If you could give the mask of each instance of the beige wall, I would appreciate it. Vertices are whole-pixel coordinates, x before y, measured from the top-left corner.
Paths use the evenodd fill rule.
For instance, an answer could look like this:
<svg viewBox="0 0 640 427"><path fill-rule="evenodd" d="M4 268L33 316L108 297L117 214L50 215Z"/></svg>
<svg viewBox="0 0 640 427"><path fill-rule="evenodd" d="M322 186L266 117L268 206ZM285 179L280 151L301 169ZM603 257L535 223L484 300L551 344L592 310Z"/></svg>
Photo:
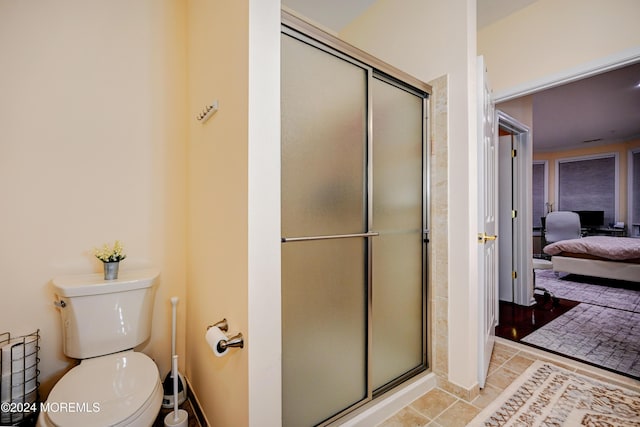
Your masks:
<svg viewBox="0 0 640 427"><path fill-rule="evenodd" d="M249 3L163 0L86 2L69 0L51 5L16 2L0 2L0 50L3 60L0 75L0 175L3 201L0 247L4 308L0 310L0 329L18 335L41 329L41 377L43 397L74 361L63 356L58 314L49 282L54 276L99 271L102 265L90 254L93 247L118 239L123 240L128 257L121 266L122 270L156 265L161 271L154 313L152 340L141 349L156 360L163 378L170 366L170 297L178 295L178 348L181 370L191 382L207 417L216 425L248 425L279 418L279 217L272 212L278 210L279 171L272 166L279 161L279 60L279 2L261 0L253 10L253 56L263 55L249 66ZM207 325L227 316L232 332L244 332L248 346L221 359L216 358L203 340ZM264 218L268 218L270 254L261 253L260 244L252 244L254 265L248 268L249 224L257 237L265 229ZM193 117L216 98L221 110L204 126ZM253 196L248 193L249 140L255 165L267 159L270 171L252 168ZM251 305L254 330L252 365L248 366L250 342L248 311ZM252 367L252 397L248 396L249 368ZM257 107L249 113L250 96ZM249 202L254 208L251 218L248 213ZM249 82L256 88L249 97Z"/></svg>
<svg viewBox="0 0 640 427"><path fill-rule="evenodd" d="M59 314L54 305L50 280L56 276L100 271L102 266L91 254L93 247L120 238L129 257L120 265L123 270L149 266L160 268L161 276L155 302L152 340L143 350L156 360L164 377L170 366L170 296L181 297L180 320L182 332L185 303L185 177L186 173L185 84L185 15L182 3L170 0L109 0L97 1L68 0L57 2L0 1L0 151L0 260L2 304L0 311L0 331L19 335L41 329L40 379L45 397L54 382L75 362L63 356ZM184 336L179 341L179 351L184 354Z"/></svg>
<svg viewBox="0 0 640 427"><path fill-rule="evenodd" d="M497 104L496 109L502 111L517 120L521 123L529 128L533 135L533 100L532 96L524 96L512 100Z"/></svg>
<svg viewBox="0 0 640 427"><path fill-rule="evenodd" d="M640 147L640 140L635 140L622 143L609 144L586 148L554 152L535 153L533 157L534 161L547 161L549 173L548 186L548 202L554 203L554 210L557 210L557 205L555 201L556 195L556 173L555 169L556 161L565 158L570 158L608 153L618 153L619 176L618 213L617 221L629 222L627 218L628 212L628 154L630 149L636 149Z"/></svg>
<svg viewBox="0 0 640 427"><path fill-rule="evenodd" d="M189 110L191 118L216 98L219 102L219 111L205 124L190 119L188 188L189 204L188 239L189 243L188 286L189 310L187 320L187 375L209 422L219 426L248 425L248 364L247 351L234 351L221 358L216 357L204 339L206 327L226 317L231 332L246 332L248 321L247 303L248 239L247 221L248 167L248 1L227 2L223 1L195 0L189 2L188 11L189 27Z"/></svg>
<svg viewBox="0 0 640 427"><path fill-rule="evenodd" d="M339 34L342 38L424 81L429 81L448 75L448 146L444 151L449 157L440 161L447 166L448 206L434 207L436 213L449 215L447 219L433 218L434 222L449 224L447 231L449 258L456 261L443 264L448 270L448 287L438 288L447 294L441 296L447 307L440 307L448 312L448 358L444 373L453 384L470 390L477 382L477 333L476 329L477 303L476 275L477 271L477 244L475 240L477 226L476 171L476 114L475 75L476 63L475 0L442 1L432 0L380 0Z"/></svg>
<svg viewBox="0 0 640 427"><path fill-rule="evenodd" d="M188 7L189 25L189 116L193 117L207 104L219 100L219 110L205 124L190 118L188 187L189 199L188 239L189 253L188 261L187 374L197 398L210 424L218 426L278 426L281 420L280 365L280 168L280 60L280 5L278 0L213 1L209 0L191 0ZM228 320L231 335L241 331L245 340L245 349L232 349L222 358L216 357L204 339L206 327L224 318Z"/></svg>
<svg viewBox="0 0 640 427"><path fill-rule="evenodd" d="M538 0L529 6L506 18L482 29L478 33L478 54L485 56L494 90L498 93L525 83L544 79L557 73L589 64L596 60L624 53L630 50L637 51L640 41L637 19L640 14L640 2L633 0L613 0L609 1L593 0Z"/></svg>

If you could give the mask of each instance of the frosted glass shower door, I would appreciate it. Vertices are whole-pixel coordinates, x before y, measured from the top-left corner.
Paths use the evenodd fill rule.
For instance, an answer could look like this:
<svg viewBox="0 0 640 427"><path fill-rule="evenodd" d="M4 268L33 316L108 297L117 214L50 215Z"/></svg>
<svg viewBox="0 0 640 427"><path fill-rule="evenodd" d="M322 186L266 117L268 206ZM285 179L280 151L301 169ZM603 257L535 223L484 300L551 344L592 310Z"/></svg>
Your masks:
<svg viewBox="0 0 640 427"><path fill-rule="evenodd" d="M282 39L282 152L282 321L283 425L293 427L317 425L368 397L367 370L367 259L368 255L366 158L367 154L367 70L345 59L283 34Z"/></svg>
<svg viewBox="0 0 640 427"><path fill-rule="evenodd" d="M373 104L373 207L372 228L380 234L372 242L372 278L373 282L372 309L373 330L371 363L373 388L378 391L387 384L395 384L397 379L416 370L423 370L426 362L426 352L424 327L425 285L425 245L424 241L425 217L424 205L425 193L425 176L423 172L424 96L413 93L395 82L374 78L371 85Z"/></svg>

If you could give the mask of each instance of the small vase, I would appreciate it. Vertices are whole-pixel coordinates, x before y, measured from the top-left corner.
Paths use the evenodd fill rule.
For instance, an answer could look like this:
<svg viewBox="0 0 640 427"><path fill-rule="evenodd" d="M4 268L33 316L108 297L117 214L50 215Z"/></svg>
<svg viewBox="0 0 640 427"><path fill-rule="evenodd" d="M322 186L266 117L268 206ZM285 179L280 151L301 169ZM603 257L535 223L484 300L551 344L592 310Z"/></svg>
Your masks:
<svg viewBox="0 0 640 427"><path fill-rule="evenodd" d="M107 280L114 280L118 278L119 262L117 261L115 262L104 262L104 279Z"/></svg>

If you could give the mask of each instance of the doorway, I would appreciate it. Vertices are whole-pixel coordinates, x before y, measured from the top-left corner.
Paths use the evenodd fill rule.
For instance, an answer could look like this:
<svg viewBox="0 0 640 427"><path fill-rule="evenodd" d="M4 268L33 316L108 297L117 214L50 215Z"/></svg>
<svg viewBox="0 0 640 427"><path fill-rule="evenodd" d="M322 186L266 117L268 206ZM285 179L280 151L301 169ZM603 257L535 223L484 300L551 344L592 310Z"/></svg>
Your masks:
<svg viewBox="0 0 640 427"><path fill-rule="evenodd" d="M546 135L541 129L540 122L544 117L534 112L534 106L546 108L547 113L555 110L549 105L533 99L537 94L548 89L566 89L564 83L587 83L588 77L606 75L609 70L623 69L630 61L636 63L640 57L636 55L633 59L627 58L622 61L616 58L603 59L597 68L585 68L576 72L570 76L556 76L551 80L517 93L506 94L501 97L498 107L507 109L530 123L535 135ZM554 185L549 185L547 178L554 179L553 161L561 155L556 154L547 161L545 153L537 154L534 161L533 150L525 154L529 157L519 176L531 177L533 189L533 172L538 174L537 192L528 197L529 207L522 213L531 219L531 227L528 231L532 237L531 249L527 246L521 247L527 251L522 254L522 259L529 261L538 254L542 253L543 242L540 236L542 224L540 220L550 211L559 209L553 193ZM547 279L554 281L558 278L550 271L537 271L537 286L542 286L552 291L551 295L555 295L555 301L547 295L536 295L537 305L517 308L525 314L513 316L522 319L531 319L529 324L535 326L529 330L520 329L520 325L504 330L504 337L516 341L544 325L548 320L543 317L550 315L549 320L559 316L579 302L584 302L577 294L571 295L556 291L568 289L572 279L564 280L557 289L548 282L541 281ZM577 148L569 145L562 148L558 145L551 146L549 140L538 136L535 144L544 145L543 152L567 151ZM601 99L592 87L587 93L589 98L598 99L601 105ZM612 357L600 363L610 364L605 368L615 370ZM579 354L577 349L567 347L569 356ZM583 154L587 154L586 143L578 141ZM604 146L599 148L602 152L611 152ZM557 348L547 347L548 351L557 352ZM581 281L579 288L582 293L585 287ZM527 338L527 342L536 344L536 340ZM615 355L623 357L624 352L618 351ZM589 283L590 279L584 282L590 285L597 282ZM594 342L584 338L583 342ZM604 366L598 363L592 363L597 366ZM590 325L585 331L592 330ZM510 314L517 312L510 309ZM562 138L563 142L570 138ZM608 141L602 141L603 146ZM526 270L532 271L532 266Z"/></svg>
<svg viewBox="0 0 640 427"><path fill-rule="evenodd" d="M531 230L532 228L531 217L528 213L531 205L532 192L531 187L531 168L526 161L530 158L532 149L529 129L517 120L502 111L496 110L499 138L498 146L499 156L499 234L501 238L499 273L499 299L521 305L529 305L533 303L532 271L530 267L532 248Z"/></svg>
<svg viewBox="0 0 640 427"><path fill-rule="evenodd" d="M640 62L640 53L636 50L622 56L616 55L598 60L595 64L589 63L581 67L569 70L564 73L555 74L544 79L533 81L498 94L495 100L497 108L507 111L515 117L533 126L533 114L532 95L571 83L586 80L591 77L626 67ZM548 186L546 180L541 190L544 195L537 207L533 205L533 141L530 136L527 143L518 152L518 164L519 168L518 179L523 180L520 184L526 184L526 197L521 202L518 214L525 223L521 223L520 245L514 253L515 261L519 266L518 273L523 271L531 277L526 280L531 284L533 280L532 265L533 254L542 252L539 219L555 207L547 195ZM526 300L522 295L519 304L528 305L533 304L533 299ZM537 165L543 170L550 169L550 165L541 164ZM539 220L534 220L534 214Z"/></svg>
<svg viewBox="0 0 640 427"><path fill-rule="evenodd" d="M428 86L412 84L348 53L331 47L315 38L284 24L282 34L282 140L281 144L282 234L282 324L283 426L324 425L331 422L428 368L426 311L427 279L427 127Z"/></svg>

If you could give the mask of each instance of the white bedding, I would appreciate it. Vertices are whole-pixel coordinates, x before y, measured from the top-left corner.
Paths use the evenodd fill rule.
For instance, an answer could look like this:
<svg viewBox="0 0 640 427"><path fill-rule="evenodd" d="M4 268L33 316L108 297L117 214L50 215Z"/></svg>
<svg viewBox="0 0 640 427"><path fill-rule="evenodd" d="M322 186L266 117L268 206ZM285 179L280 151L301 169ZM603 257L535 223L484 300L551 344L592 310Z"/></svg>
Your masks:
<svg viewBox="0 0 640 427"><path fill-rule="evenodd" d="M576 256L585 255L602 259L626 262L640 262L640 239L620 237L598 236L589 236L584 238L565 240L553 243L544 247L544 252L550 255Z"/></svg>

